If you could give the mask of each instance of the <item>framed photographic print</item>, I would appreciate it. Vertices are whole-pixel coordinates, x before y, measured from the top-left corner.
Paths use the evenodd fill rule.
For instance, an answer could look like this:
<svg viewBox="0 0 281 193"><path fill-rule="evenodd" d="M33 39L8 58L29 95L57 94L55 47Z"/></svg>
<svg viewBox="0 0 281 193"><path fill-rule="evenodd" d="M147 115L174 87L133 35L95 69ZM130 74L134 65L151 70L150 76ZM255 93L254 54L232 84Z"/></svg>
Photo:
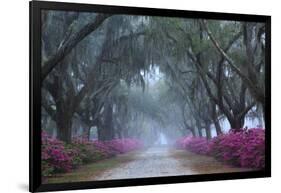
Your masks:
<svg viewBox="0 0 281 193"><path fill-rule="evenodd" d="M271 77L270 73L271 65L271 16L222 13L146 8L51 2L31 1L30 6L30 192L114 187L216 180L271 177L271 127L270 123L271 109Z"/></svg>

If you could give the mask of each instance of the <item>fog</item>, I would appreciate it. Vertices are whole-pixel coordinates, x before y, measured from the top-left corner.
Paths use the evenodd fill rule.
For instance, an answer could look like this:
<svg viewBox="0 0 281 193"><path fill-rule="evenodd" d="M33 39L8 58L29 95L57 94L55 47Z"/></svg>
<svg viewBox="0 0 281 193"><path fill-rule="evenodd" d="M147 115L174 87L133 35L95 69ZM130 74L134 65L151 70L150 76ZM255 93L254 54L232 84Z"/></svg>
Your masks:
<svg viewBox="0 0 281 193"><path fill-rule="evenodd" d="M229 132L230 128L236 130L255 127L264 127L265 90L264 79L264 27L262 23L253 23L249 24L241 22L160 17L119 15L108 15L92 13L84 13L53 11L42 11L42 128L46 131L64 142L69 143L76 137L83 137L89 140L97 140L106 141L114 139L131 138L140 139L146 146L173 145L176 139L183 136L205 137L209 139L221 134Z"/></svg>

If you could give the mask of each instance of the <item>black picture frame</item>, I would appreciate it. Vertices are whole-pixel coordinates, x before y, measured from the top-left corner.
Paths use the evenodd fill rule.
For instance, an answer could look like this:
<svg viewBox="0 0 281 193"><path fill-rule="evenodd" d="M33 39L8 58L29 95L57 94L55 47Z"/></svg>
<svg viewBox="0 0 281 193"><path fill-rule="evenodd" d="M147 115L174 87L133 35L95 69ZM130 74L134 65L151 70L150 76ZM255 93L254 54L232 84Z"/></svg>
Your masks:
<svg viewBox="0 0 281 193"><path fill-rule="evenodd" d="M271 17L263 15L255 15L241 14L206 12L163 9L134 7L116 6L101 5L55 2L31 1L29 5L30 17L29 19L30 23L30 94L29 100L30 108L29 120L30 124L30 138L29 149L30 159L29 166L30 170L29 179L29 192L48 191L71 190L115 187L132 186L161 184L176 183L206 181L223 180L237 179L254 178L271 177L271 86ZM183 176L145 178L139 179L127 179L100 181L93 181L55 184L42 184L41 177L41 134L40 130L41 126L41 83L40 79L41 67L41 9L54 10L76 11L85 12L98 12L120 14L147 15L152 16L165 16L174 17L193 18L216 19L259 22L264 22L266 25L266 50L265 54L266 62L265 66L266 104L265 108L266 112L266 116L265 124L267 129L265 131L266 141L265 155L266 155L264 171L255 171L231 173L207 174Z"/></svg>

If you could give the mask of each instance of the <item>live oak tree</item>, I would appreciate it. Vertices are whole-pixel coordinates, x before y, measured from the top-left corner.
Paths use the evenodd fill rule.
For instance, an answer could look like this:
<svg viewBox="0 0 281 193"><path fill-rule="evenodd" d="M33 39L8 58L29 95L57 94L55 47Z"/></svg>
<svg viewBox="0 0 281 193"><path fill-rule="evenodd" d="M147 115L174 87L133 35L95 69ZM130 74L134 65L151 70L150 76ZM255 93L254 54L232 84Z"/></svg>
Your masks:
<svg viewBox="0 0 281 193"><path fill-rule="evenodd" d="M220 44L215 38L210 30L206 21L201 21L202 24L214 46L222 56L227 62L234 72L238 74L250 91L250 92L257 102L259 102L262 106L264 110L265 106L265 84L264 75L265 71L264 66L265 60L264 62L265 53L264 55L265 43L265 24L251 23L243 23L241 27L241 32L243 35L243 41L245 49L245 53L246 55L245 60L242 65L238 63L229 56L223 49Z"/></svg>
<svg viewBox="0 0 281 193"><path fill-rule="evenodd" d="M118 84L119 80L123 75L129 82L132 75L138 72L136 67L132 65L133 74L130 74L131 72L118 73L119 76L115 77L116 71L120 71L121 68L115 58L116 56L120 60L127 57L124 52L127 47L123 46L130 46L131 42L144 33L142 32L137 32L136 34L128 33L126 35L118 34L112 30L115 26L111 25L117 20L121 21L120 17L107 25L108 27L101 31L106 33L105 37L99 37L101 46L96 46L95 50L99 48L101 49L95 58L92 57L92 52L81 53L76 50L73 51L66 56L67 52L62 57L53 67L47 79L43 81L44 88L49 92L55 105L55 109L49 108L50 104L43 103L46 111L51 115L53 120L56 122L58 129L58 138L70 143L72 135L72 119L75 113L81 110L80 105L84 98L87 96L93 99L98 95L104 93L108 93L108 90L112 89ZM104 103L105 110L104 117L107 117L102 121L97 122L99 123L104 122L103 129L101 129L101 133L105 132L102 138L105 136L109 136L109 139L115 136L107 134L106 130L110 130L111 127L109 119L111 120L112 104ZM86 45L86 49L90 49L92 40L88 38L88 42L83 42L78 46L83 50ZM68 43L61 43L57 53L54 55L60 55L61 46ZM83 26L79 33L86 28ZM42 66L47 65L51 63L48 62ZM72 35L69 36L76 36L76 32ZM104 36L101 32L100 36ZM87 64L87 68L83 67ZM43 53L47 52L44 49ZM117 34L119 37L115 38ZM65 33L69 33L67 30ZM116 67L112 67L113 64ZM62 27L67 28L67 26Z"/></svg>
<svg viewBox="0 0 281 193"><path fill-rule="evenodd" d="M194 136L203 136L203 130L208 139L212 137L211 130L215 129L217 136L224 132L220 120L227 120L233 129L243 128L246 117L256 117L260 118L261 112L265 105L265 87L264 83L265 63L264 59L265 39L265 28L263 23L251 23L228 21L221 21L155 17L52 11L43 11L42 20L42 101L42 127L56 127L57 137L65 142L70 143L73 137L79 134L79 124L83 129L83 133L90 141L92 128L97 128L97 135L99 140L110 140L114 138L135 137L146 136L151 143L160 131L172 136L176 131L185 134L189 133ZM156 82L151 76L155 77L161 76Z"/></svg>

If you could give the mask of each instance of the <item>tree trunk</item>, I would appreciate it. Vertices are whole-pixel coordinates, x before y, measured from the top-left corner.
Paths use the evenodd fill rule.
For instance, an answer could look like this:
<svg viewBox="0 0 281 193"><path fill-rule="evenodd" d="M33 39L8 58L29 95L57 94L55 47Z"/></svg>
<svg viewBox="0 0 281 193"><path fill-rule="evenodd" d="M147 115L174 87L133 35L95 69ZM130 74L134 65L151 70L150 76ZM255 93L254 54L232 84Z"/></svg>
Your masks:
<svg viewBox="0 0 281 193"><path fill-rule="evenodd" d="M214 122L215 127L217 136L222 134L222 130L218 119L215 119Z"/></svg>
<svg viewBox="0 0 281 193"><path fill-rule="evenodd" d="M203 137L201 128L198 128L198 133L199 137Z"/></svg>
<svg viewBox="0 0 281 193"><path fill-rule="evenodd" d="M217 136L221 134L222 134L222 130L219 122L217 113L216 108L216 104L214 103L213 102L211 107L212 109L211 115L213 122L215 126Z"/></svg>
<svg viewBox="0 0 281 193"><path fill-rule="evenodd" d="M124 138L128 138L129 137L129 133L127 128L122 130L122 135Z"/></svg>
<svg viewBox="0 0 281 193"><path fill-rule="evenodd" d="M114 139L114 134L113 130L112 130L107 127L103 127L100 131L100 135L99 140L104 141L106 141Z"/></svg>
<svg viewBox="0 0 281 193"><path fill-rule="evenodd" d="M100 125L97 125L97 136L98 140L101 140L102 137L101 134L102 136L101 131L102 129Z"/></svg>
<svg viewBox="0 0 281 193"><path fill-rule="evenodd" d="M244 124L244 117L240 118L242 117L236 117L228 121L230 122L231 129L235 130L239 130L243 128Z"/></svg>
<svg viewBox="0 0 281 193"><path fill-rule="evenodd" d="M90 139L91 135L90 137L91 131L91 126L88 126L87 131L87 137L88 141L92 140Z"/></svg>
<svg viewBox="0 0 281 193"><path fill-rule="evenodd" d="M117 134L117 138L120 139L124 138L122 136L122 130L120 129L118 129L116 133Z"/></svg>
<svg viewBox="0 0 281 193"><path fill-rule="evenodd" d="M105 107L104 117L104 121L101 128L100 133L100 140L105 141L114 139L115 133L114 135L113 118L112 104L107 104Z"/></svg>
<svg viewBox="0 0 281 193"><path fill-rule="evenodd" d="M188 131L190 131L193 137L196 137L196 133L194 128L190 126L184 121L185 130ZM186 133L186 132L185 131L185 133Z"/></svg>
<svg viewBox="0 0 281 193"><path fill-rule="evenodd" d="M212 138L211 133L211 129L209 124L205 126L207 127L205 128L206 132L206 136L207 140L210 140Z"/></svg>
<svg viewBox="0 0 281 193"><path fill-rule="evenodd" d="M262 111L264 124L264 129L267 125L266 120L269 121L271 120L269 119L270 120L266 119L265 111L266 113L265 109L266 111L265 104L266 103L262 104L262 108L263 112Z"/></svg>
<svg viewBox="0 0 281 193"><path fill-rule="evenodd" d="M191 132L193 137L196 137L196 134L194 129L193 128L188 130L192 131Z"/></svg>
<svg viewBox="0 0 281 193"><path fill-rule="evenodd" d="M111 16L112 15L106 14L100 14L96 16L95 20L91 22L86 25L79 31L71 36L66 43L63 44L54 55L49 58L46 62L44 62L41 72L41 81L43 81L56 65L65 58L66 55L71 52L72 49L81 41L92 32L96 30L107 18Z"/></svg>
<svg viewBox="0 0 281 193"><path fill-rule="evenodd" d="M57 123L57 125L58 139L63 141L67 143L71 143L72 131L72 116L67 116L67 113L59 113L58 116L59 116L56 123Z"/></svg>
<svg viewBox="0 0 281 193"><path fill-rule="evenodd" d="M196 120L196 126L198 131L198 135L199 137L203 137L200 123L199 124L199 120Z"/></svg>

